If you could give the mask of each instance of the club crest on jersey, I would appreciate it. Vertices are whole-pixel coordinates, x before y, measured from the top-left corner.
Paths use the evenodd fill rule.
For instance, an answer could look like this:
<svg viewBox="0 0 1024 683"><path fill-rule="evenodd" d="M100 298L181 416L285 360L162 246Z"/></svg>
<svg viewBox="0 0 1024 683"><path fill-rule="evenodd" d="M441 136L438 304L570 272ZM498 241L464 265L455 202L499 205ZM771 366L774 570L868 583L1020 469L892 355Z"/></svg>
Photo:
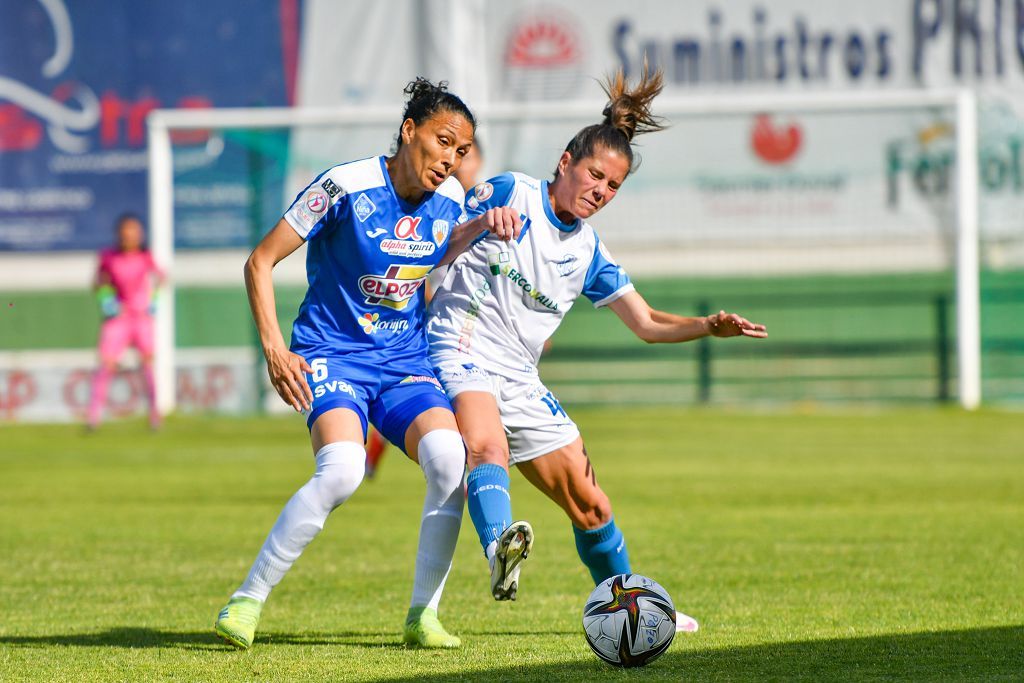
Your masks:
<svg viewBox="0 0 1024 683"><path fill-rule="evenodd" d="M448 221L439 219L434 221L432 227L432 236L435 244L439 247L443 243L450 233L450 224Z"/></svg>
<svg viewBox="0 0 1024 683"><path fill-rule="evenodd" d="M374 204L365 193L361 193L354 203L353 206L353 210L360 222L365 222L366 219L375 212L376 208Z"/></svg>
<svg viewBox="0 0 1024 683"><path fill-rule="evenodd" d="M322 193L318 191L312 191L306 195L306 205L309 210L315 214L322 214L327 210L328 204L327 197Z"/></svg>
<svg viewBox="0 0 1024 683"><path fill-rule="evenodd" d="M493 185L488 182L484 182L477 185L474 189L474 195L478 202L485 202L493 195Z"/></svg>
<svg viewBox="0 0 1024 683"><path fill-rule="evenodd" d="M399 219L394 228L394 234L397 239L402 240L410 240L421 241L422 237L417 230L422 217L403 216Z"/></svg>
<svg viewBox="0 0 1024 683"><path fill-rule="evenodd" d="M358 282L361 293L366 297L365 302L372 305L382 306L396 310L403 310L408 306L409 302L423 283L432 266L391 265L383 275L366 275L360 278Z"/></svg>
<svg viewBox="0 0 1024 683"><path fill-rule="evenodd" d="M574 254L566 254L556 263L559 274L563 277L566 277L578 269L579 265L579 260Z"/></svg>

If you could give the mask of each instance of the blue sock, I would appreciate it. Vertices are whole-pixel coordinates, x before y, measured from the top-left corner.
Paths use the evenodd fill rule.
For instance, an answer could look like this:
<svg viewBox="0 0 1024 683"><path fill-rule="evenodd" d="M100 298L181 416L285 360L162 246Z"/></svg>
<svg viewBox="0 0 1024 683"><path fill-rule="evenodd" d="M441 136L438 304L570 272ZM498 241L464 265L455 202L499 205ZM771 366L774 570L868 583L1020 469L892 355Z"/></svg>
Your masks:
<svg viewBox="0 0 1024 683"><path fill-rule="evenodd" d="M583 530L573 527L577 550L581 559L589 570L596 585L614 575L631 572L628 554L622 532L618 529L613 519L603 526L592 530Z"/></svg>
<svg viewBox="0 0 1024 683"><path fill-rule="evenodd" d="M467 479L467 491L468 507L472 521L478 533L481 544L485 551L490 542L495 542L512 521L509 473L499 465L483 464L472 469Z"/></svg>

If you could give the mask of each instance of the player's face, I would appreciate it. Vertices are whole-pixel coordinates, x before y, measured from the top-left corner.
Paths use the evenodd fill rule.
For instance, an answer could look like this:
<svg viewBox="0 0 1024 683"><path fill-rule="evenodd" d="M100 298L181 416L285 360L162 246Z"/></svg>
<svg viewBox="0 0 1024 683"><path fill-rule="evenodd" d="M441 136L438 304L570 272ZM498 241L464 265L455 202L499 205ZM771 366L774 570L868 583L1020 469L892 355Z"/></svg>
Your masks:
<svg viewBox="0 0 1024 683"><path fill-rule="evenodd" d="M610 202L616 195L628 174L630 161L619 152L603 147L598 147L592 155L578 160L573 160L568 152L564 152L559 162L560 177L551 185L558 211L567 211L574 216L585 219L590 217Z"/></svg>
<svg viewBox="0 0 1024 683"><path fill-rule="evenodd" d="M417 126L408 118L402 126L403 147L412 173L425 191L433 192L453 173L460 167L463 159L472 147L474 129L467 119L460 114L441 111Z"/></svg>
<svg viewBox="0 0 1024 683"><path fill-rule="evenodd" d="M478 184L478 177L482 161L477 145L473 145L463 158L460 166L455 174L460 183L467 192Z"/></svg>
<svg viewBox="0 0 1024 683"><path fill-rule="evenodd" d="M123 251L134 251L141 248L143 240L143 228L139 221L134 219L126 219L119 224L118 229L118 242L119 248Z"/></svg>

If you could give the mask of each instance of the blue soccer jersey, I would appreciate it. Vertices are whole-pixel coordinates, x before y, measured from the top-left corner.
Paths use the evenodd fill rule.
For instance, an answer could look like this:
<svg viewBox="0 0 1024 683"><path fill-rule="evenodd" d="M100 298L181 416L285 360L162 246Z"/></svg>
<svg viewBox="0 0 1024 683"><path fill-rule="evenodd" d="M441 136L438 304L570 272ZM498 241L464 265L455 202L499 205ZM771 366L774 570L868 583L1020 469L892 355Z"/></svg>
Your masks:
<svg viewBox="0 0 1024 683"><path fill-rule="evenodd" d="M427 275L446 253L451 228L464 219L462 186L452 177L443 182L436 192L426 194L417 205L410 205L396 195L382 156L341 164L324 172L299 194L283 217L308 244L306 268L308 289L292 329L291 351L304 356L320 354L334 356L363 351L376 351L391 355L426 354L422 286Z"/></svg>

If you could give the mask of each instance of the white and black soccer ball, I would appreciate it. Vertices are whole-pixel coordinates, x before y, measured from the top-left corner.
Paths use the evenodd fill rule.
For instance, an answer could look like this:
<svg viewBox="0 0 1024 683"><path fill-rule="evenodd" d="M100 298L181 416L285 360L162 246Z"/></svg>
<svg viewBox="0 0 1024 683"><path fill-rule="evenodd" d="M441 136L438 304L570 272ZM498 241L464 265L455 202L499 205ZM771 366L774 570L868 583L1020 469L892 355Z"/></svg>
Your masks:
<svg viewBox="0 0 1024 683"><path fill-rule="evenodd" d="M675 609L671 597L661 585L649 578L635 574L621 574L606 579L593 590L584 606L582 620L587 642L598 657L611 665L622 667L638 667L653 661L667 650L675 636Z"/></svg>

